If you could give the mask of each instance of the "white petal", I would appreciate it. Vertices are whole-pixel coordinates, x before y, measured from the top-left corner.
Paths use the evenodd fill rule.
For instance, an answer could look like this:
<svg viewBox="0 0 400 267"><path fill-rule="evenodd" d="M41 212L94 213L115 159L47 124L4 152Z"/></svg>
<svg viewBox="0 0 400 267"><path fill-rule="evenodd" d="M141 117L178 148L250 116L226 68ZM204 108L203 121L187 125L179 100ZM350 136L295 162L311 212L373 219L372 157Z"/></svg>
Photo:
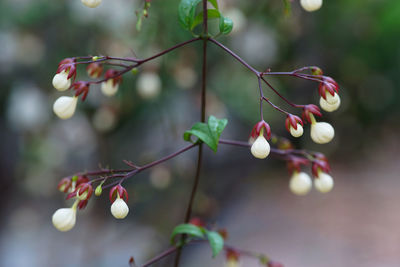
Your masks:
<svg viewBox="0 0 400 267"><path fill-rule="evenodd" d="M153 98L159 94L161 89L161 81L158 75L154 73L144 73L139 76L139 77L137 81L137 87L138 93L142 98L147 99Z"/></svg>
<svg viewBox="0 0 400 267"><path fill-rule="evenodd" d="M297 173L299 172L294 172L294 173L290 180L289 187L292 193L293 193L300 196L305 195L311 190L312 185L312 181L309 175L303 172Z"/></svg>
<svg viewBox="0 0 400 267"><path fill-rule="evenodd" d="M101 90L104 95L108 96L112 96L116 94L118 90L119 86L118 84L114 84L112 79L110 79L105 82L102 82L101 85Z"/></svg>
<svg viewBox="0 0 400 267"><path fill-rule="evenodd" d="M74 227L76 220L76 208L60 208L62 209L58 209L53 215L52 218L52 222L55 228L63 232L68 231Z"/></svg>
<svg viewBox="0 0 400 267"><path fill-rule="evenodd" d="M52 83L54 87L55 88L59 91L63 91L68 90L71 84L71 79L68 79L68 74L65 70L61 72L56 74L53 78Z"/></svg>
<svg viewBox="0 0 400 267"><path fill-rule="evenodd" d="M97 7L102 1L103 0L81 0L84 5L88 7L93 8Z"/></svg>
<svg viewBox="0 0 400 267"><path fill-rule="evenodd" d="M322 109L328 112L332 112L338 109L341 103L340 99L338 96L338 101L336 103L332 104L328 103L325 99L321 97L320 100L320 105Z"/></svg>
<svg viewBox="0 0 400 267"><path fill-rule="evenodd" d="M339 100L340 102L340 98L339 95L335 92L333 97L327 90L326 92L326 102L331 105L336 104Z"/></svg>
<svg viewBox="0 0 400 267"><path fill-rule="evenodd" d="M298 123L297 126L297 130L295 130L291 125L290 128L290 132L293 137L299 137L303 135L303 129L302 125Z"/></svg>
<svg viewBox="0 0 400 267"><path fill-rule="evenodd" d="M63 119L67 119L73 116L74 113L76 109L78 99L77 97L73 97L61 96L55 102L53 106L53 110L56 115L60 118Z"/></svg>
<svg viewBox="0 0 400 267"><path fill-rule="evenodd" d="M334 183L333 178L329 175L323 172L320 172L318 177L314 179L314 185L317 190L322 193L326 193L332 190Z"/></svg>
<svg viewBox="0 0 400 267"><path fill-rule="evenodd" d="M316 122L318 123L313 123L311 126L311 137L314 142L320 144L324 144L328 143L333 139L334 135L334 129L329 123L323 122Z"/></svg>
<svg viewBox="0 0 400 267"><path fill-rule="evenodd" d="M315 11L319 9L322 5L323 0L301 0L300 3L304 10L308 11L309 12Z"/></svg>
<svg viewBox="0 0 400 267"><path fill-rule="evenodd" d="M114 217L118 219L122 219L126 217L129 211L129 208L123 199L119 198L117 198L113 203L111 206L111 212Z"/></svg>
<svg viewBox="0 0 400 267"><path fill-rule="evenodd" d="M264 159L265 158L269 155L270 151L270 146L266 139L262 135L258 137L252 145L251 148L251 152L253 156L260 159Z"/></svg>

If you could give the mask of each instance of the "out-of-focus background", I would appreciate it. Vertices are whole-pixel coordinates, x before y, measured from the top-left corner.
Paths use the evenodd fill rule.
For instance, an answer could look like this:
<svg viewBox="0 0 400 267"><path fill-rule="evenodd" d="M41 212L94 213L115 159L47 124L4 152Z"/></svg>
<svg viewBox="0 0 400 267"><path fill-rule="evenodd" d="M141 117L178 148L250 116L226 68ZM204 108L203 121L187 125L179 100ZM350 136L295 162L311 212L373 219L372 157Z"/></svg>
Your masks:
<svg viewBox="0 0 400 267"><path fill-rule="evenodd" d="M181 134L199 119L199 86L201 46L193 44L141 67L137 75L127 75L117 95L108 99L94 87L85 103L80 102L74 118L62 121L51 112L54 100L62 94L50 85L60 59L79 55L148 56L190 38L190 34L180 28L177 18L177 0L154 1L139 33L135 28L136 14L144 2L137 0L106 0L96 9L88 9L78 0L2 0L0 4L0 128L1 146L0 175L0 266L127 266L130 255L142 263L169 246L169 234L175 225L182 222L193 179L196 154L193 150L124 183L130 195L130 213L125 220L117 221L110 214L107 194L92 200L84 211L79 211L76 226L68 233L60 233L51 225L51 215L56 209L71 205L55 187L63 176L104 166L123 168L122 159L129 159L140 165L166 155L185 145ZM325 195L313 191L305 197L294 196L288 189L289 178L284 163L273 159L255 160L246 149L221 146L217 154L207 151L194 213L211 224L229 231L228 243L244 249L262 252L290 267L377 266L391 267L400 266L400 193L399 138L400 2L385 0L324 1L323 9L307 14L295 0L291 16L285 18L281 0L249 1L219 1L224 14L234 20L234 32L219 39L259 70L289 71L302 66L317 65L340 83L341 109L323 117L335 126L336 136L332 143L322 146L311 143L308 126L302 139L292 141L299 147L323 152L329 157L335 182L335 190ZM258 120L258 90L255 76L214 45L209 44L208 114L230 119L223 138L246 140L253 124ZM286 77L270 78L272 84L284 95L298 103L318 103L317 84ZM198 245L184 251L182 266L224 266L224 256L212 260L209 246ZM146 72L156 73L161 79L161 91L150 95L136 86L139 76ZM265 116L275 133L288 137L282 115L265 105ZM260 266L253 259L242 258L242 267ZM264 93L279 105L293 111L266 89ZM78 72L78 79L87 79L83 66ZM154 266L171 266L171 261L165 260Z"/></svg>

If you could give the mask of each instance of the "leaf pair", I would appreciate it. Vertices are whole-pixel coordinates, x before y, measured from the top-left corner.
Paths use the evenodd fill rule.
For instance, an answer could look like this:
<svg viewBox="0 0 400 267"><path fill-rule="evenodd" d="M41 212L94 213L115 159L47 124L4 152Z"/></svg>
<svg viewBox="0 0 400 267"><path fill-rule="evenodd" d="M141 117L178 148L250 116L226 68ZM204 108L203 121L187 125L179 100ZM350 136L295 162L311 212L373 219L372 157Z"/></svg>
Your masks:
<svg viewBox="0 0 400 267"><path fill-rule="evenodd" d="M181 0L181 1L178 7L178 15L179 21L182 27L187 30L192 31L195 27L203 22L204 10L196 15L196 9L198 5L203 0ZM220 34L226 34L230 33L233 27L233 23L231 19L224 17L219 11L217 0L207 0L212 4L215 9L207 9L207 19L215 19L219 18L220 21L219 26Z"/></svg>
<svg viewBox="0 0 400 267"><path fill-rule="evenodd" d="M198 140L194 142L202 141L215 152L217 152L218 145L220 136L222 132L228 123L227 119L218 119L214 116L210 116L207 123L203 123L199 122L193 125L191 129L185 132L183 137L185 141L193 142L191 139L192 134L198 138Z"/></svg>
<svg viewBox="0 0 400 267"><path fill-rule="evenodd" d="M185 234L189 236L191 238L195 238L203 240L208 240L213 253L213 257L217 256L220 253L224 246L224 240L222 236L217 232L213 231L210 231L202 227L191 224L182 224L175 227L171 235L171 243L174 244L175 237L179 234Z"/></svg>

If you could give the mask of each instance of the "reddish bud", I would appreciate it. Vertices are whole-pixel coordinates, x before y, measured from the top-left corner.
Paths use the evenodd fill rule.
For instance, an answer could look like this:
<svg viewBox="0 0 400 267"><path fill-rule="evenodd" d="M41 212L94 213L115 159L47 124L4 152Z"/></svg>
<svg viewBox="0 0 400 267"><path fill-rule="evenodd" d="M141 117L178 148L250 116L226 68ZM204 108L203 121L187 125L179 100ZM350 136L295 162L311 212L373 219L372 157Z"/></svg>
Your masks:
<svg viewBox="0 0 400 267"><path fill-rule="evenodd" d="M338 93L339 87L339 86L336 81L331 78L332 77L324 76L321 83L319 85L319 92L320 96L324 98L326 101L326 94L327 90L333 97L335 94L335 92Z"/></svg>
<svg viewBox="0 0 400 267"><path fill-rule="evenodd" d="M298 123L302 125L303 127L303 122L300 117L296 116L297 115L288 114L288 115L285 121L285 126L288 132L290 132L290 126L292 126L296 131L297 129L297 125Z"/></svg>
<svg viewBox="0 0 400 267"><path fill-rule="evenodd" d="M304 158L298 157L291 157L289 161L287 162L287 166L289 173L290 174L291 174L295 171L300 172L301 170L301 166L303 165L307 165L309 164L309 160Z"/></svg>
<svg viewBox="0 0 400 267"><path fill-rule="evenodd" d="M112 79L113 80L113 84L114 86L121 83L122 81L122 76L121 76L119 71L111 69L107 70L104 76L106 80Z"/></svg>
<svg viewBox="0 0 400 267"><path fill-rule="evenodd" d="M322 69L321 69L318 67L312 67L311 70L312 75L321 76L323 75L323 73Z"/></svg>
<svg viewBox="0 0 400 267"><path fill-rule="evenodd" d="M303 119L309 122L309 123L313 122L311 120L310 114L316 115L321 117L322 115L321 111L320 111L319 107L313 104L309 104L304 106L302 115Z"/></svg>
<svg viewBox="0 0 400 267"><path fill-rule="evenodd" d="M240 255L240 253L233 249L228 248L227 250L226 248L226 259L229 260L239 261Z"/></svg>
<svg viewBox="0 0 400 267"><path fill-rule="evenodd" d="M97 63L98 62L93 62L88 65L86 69L89 76L89 77L94 78L99 78L101 75L103 71L103 64Z"/></svg>
<svg viewBox="0 0 400 267"><path fill-rule="evenodd" d="M201 227L205 227L205 225L206 225L204 221L197 217L192 218L189 222L190 224Z"/></svg>
<svg viewBox="0 0 400 267"><path fill-rule="evenodd" d="M75 91L75 96L83 95L82 96L82 100L83 102L86 98L88 93L89 93L89 89L90 83L88 82L83 81L79 81L72 84L73 91L74 89Z"/></svg>
<svg viewBox="0 0 400 267"><path fill-rule="evenodd" d="M124 199L126 203L128 200L128 194L125 188L124 189L121 185L117 185L113 187L112 187L110 191L109 196L111 203L113 203L117 197L117 193L119 197Z"/></svg>
<svg viewBox="0 0 400 267"><path fill-rule="evenodd" d="M263 120L259 122L253 127L251 134L251 137L256 138L259 136L262 130L265 130L264 135L267 137L268 141L271 137L271 130L269 124Z"/></svg>
<svg viewBox="0 0 400 267"><path fill-rule="evenodd" d="M70 188L72 183L70 179L66 178L63 178L59 183L57 187L59 191L66 193L68 192L69 188Z"/></svg>
<svg viewBox="0 0 400 267"><path fill-rule="evenodd" d="M76 69L75 60L73 59L64 59L64 60L60 62L56 73L59 73L63 71L66 71L68 74L67 78L69 79L73 77L75 78L76 76Z"/></svg>
<svg viewBox="0 0 400 267"><path fill-rule="evenodd" d="M228 231L225 229L221 229L217 231L219 232L218 233L222 236L224 240L227 240L228 238Z"/></svg>
<svg viewBox="0 0 400 267"><path fill-rule="evenodd" d="M75 191L77 192L77 197L81 200L88 200L91 196L93 192L93 188L92 188L91 184L87 183L82 183L78 185Z"/></svg>
<svg viewBox="0 0 400 267"><path fill-rule="evenodd" d="M76 183L77 186L81 184L82 183L86 183L90 181L85 175L78 175L78 177Z"/></svg>

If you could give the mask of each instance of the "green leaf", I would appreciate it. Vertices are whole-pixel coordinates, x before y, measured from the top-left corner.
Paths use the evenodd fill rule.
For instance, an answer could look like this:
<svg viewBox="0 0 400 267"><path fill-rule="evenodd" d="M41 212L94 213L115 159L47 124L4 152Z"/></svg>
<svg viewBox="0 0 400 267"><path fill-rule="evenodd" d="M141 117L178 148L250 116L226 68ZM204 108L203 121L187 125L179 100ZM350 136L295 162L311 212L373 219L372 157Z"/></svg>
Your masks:
<svg viewBox="0 0 400 267"><path fill-rule="evenodd" d="M184 29L190 30L194 20L197 5L202 1L200 0L181 0L181 1L178 7L178 15L179 21L181 25Z"/></svg>
<svg viewBox="0 0 400 267"><path fill-rule="evenodd" d="M204 239L205 238L203 230L199 227L192 224L181 224L177 226L176 226L173 231L171 235L171 243L174 244L174 239L176 235L181 234L186 234L192 237L202 238Z"/></svg>
<svg viewBox="0 0 400 267"><path fill-rule="evenodd" d="M291 4L290 0L283 0L284 4L284 11L285 15L290 15L291 11Z"/></svg>
<svg viewBox="0 0 400 267"><path fill-rule="evenodd" d="M207 12L208 19L212 19L219 18L221 16L219 11L215 9L208 9ZM198 25L203 22L203 11L201 11L195 18L192 24L191 29L193 29Z"/></svg>
<svg viewBox="0 0 400 267"><path fill-rule="evenodd" d="M219 28L221 33L224 34L229 34L231 31L233 27L233 22L230 18L224 17L221 14Z"/></svg>
<svg viewBox="0 0 400 267"><path fill-rule="evenodd" d="M207 233L206 234L211 247L213 253L213 257L217 256L220 253L224 246L224 240L222 236L217 232L213 231L207 231Z"/></svg>
<svg viewBox="0 0 400 267"><path fill-rule="evenodd" d="M208 146L216 153L218 145L220 136L222 132L228 123L227 119L218 119L213 116L209 116L208 123L195 123L191 129L185 132L183 137L185 141L192 142L191 137L192 135L196 136L199 140L203 142Z"/></svg>
<svg viewBox="0 0 400 267"><path fill-rule="evenodd" d="M219 8L218 9L218 4L217 0L208 0L208 2L210 2L215 8L216 9L218 10Z"/></svg>

